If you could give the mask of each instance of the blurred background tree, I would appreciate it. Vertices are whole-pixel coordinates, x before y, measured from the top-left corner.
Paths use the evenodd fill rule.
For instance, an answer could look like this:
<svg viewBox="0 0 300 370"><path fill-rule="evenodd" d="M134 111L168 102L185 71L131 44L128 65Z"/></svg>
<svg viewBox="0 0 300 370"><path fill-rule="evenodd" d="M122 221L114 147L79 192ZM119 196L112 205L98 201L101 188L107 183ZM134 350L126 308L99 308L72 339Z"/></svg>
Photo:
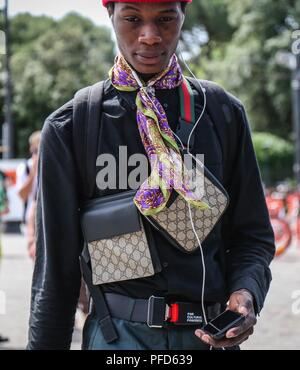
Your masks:
<svg viewBox="0 0 300 370"><path fill-rule="evenodd" d="M183 38L184 49L193 69L199 77L216 81L239 98L245 104L254 132L263 133L265 139L270 132L269 142L279 145L274 135L285 141L286 145L292 145L292 123L290 77L290 71L276 64L276 53L280 50L290 51L292 31L300 28L300 1L292 0L203 0L195 1L188 11ZM43 16L37 17L26 13L15 16L11 22L12 50L12 66L14 90L14 119L17 128L16 132L17 154L23 157L27 152L27 138L32 131L41 127L47 115L69 100L77 90L106 77L114 56L114 44L111 38L111 32L108 28L95 26L91 21L75 13L70 13L59 21ZM277 168L282 163L283 174L287 162L278 151ZM258 159L263 167L266 161L260 157L259 140L255 144L258 154ZM292 167L288 168L292 177ZM4 99L0 96L0 105ZM3 123L2 111L0 117ZM270 174L271 179L276 178Z"/></svg>
<svg viewBox="0 0 300 370"><path fill-rule="evenodd" d="M46 117L52 112L71 99L75 92L81 88L105 78L114 58L114 44L111 38L111 33L108 28L95 26L91 21L75 13L70 13L58 22L45 16L37 17L26 13L15 16L11 22L12 54L12 73L14 93L13 106L14 121L16 125L17 156L26 156L28 149L27 141L31 132L41 128Z"/></svg>
<svg viewBox="0 0 300 370"><path fill-rule="evenodd" d="M259 132L264 132L264 140L268 138L268 132L272 134L268 139L269 143L280 146L274 135L286 140L286 145L292 145L293 138L290 75L290 71L276 64L276 55L279 50L290 51L292 31L300 28L300 1L292 0L202 0L193 3L193 11L188 14L186 25L186 34L183 39L189 40L194 36L193 45L197 45L196 36L201 46L197 55L193 54L191 60L194 71L203 78L216 81L239 98L245 104L253 130ZM276 171L282 169L282 174L292 176L292 161L288 175L286 169L286 152L282 153L282 159L278 151L276 162ZM273 165L274 156L271 155L268 164ZM275 181L278 177L270 175L270 179ZM260 165L265 165L265 161Z"/></svg>
<svg viewBox="0 0 300 370"><path fill-rule="evenodd" d="M262 132L257 132L253 134L253 140L257 156L260 166L262 177L266 186L271 186L282 181L281 180L291 178L292 172L294 153L293 145L288 141L271 134Z"/></svg>

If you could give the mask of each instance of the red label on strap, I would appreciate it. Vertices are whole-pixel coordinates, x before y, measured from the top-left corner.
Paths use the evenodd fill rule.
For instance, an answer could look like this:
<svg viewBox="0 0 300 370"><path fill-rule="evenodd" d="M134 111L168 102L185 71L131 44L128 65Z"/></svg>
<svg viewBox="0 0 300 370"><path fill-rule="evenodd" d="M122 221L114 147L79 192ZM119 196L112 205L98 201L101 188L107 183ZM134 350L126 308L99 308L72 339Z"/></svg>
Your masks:
<svg viewBox="0 0 300 370"><path fill-rule="evenodd" d="M173 323L177 323L179 320L179 305L177 304L171 304L170 307L170 317L169 322Z"/></svg>

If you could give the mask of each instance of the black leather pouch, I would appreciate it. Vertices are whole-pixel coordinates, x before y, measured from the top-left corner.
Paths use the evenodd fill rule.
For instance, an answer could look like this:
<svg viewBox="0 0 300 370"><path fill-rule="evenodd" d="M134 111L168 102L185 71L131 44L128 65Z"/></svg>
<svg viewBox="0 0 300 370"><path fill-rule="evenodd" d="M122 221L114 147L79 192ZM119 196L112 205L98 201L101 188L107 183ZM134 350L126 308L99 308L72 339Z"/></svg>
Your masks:
<svg viewBox="0 0 300 370"><path fill-rule="evenodd" d="M93 284L96 285L148 277L153 275L161 270L161 266L152 235L146 220L140 214L133 201L136 191L127 191L118 194L106 196L88 201L81 209L81 224L84 238L89 251L93 276Z"/></svg>

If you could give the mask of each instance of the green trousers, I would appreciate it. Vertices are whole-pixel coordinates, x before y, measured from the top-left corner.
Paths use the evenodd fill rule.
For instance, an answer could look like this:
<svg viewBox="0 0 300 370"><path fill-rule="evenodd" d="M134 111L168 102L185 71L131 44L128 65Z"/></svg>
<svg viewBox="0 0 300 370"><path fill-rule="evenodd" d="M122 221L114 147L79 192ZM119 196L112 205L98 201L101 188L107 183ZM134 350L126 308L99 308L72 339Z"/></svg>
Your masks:
<svg viewBox="0 0 300 370"><path fill-rule="evenodd" d="M211 349L197 338L194 333L196 329L195 327L171 327L159 329L155 328L150 328L145 324L133 322L117 319L113 319L114 324L119 336L118 340L110 344L106 343L103 337L96 314L92 314L87 319L83 333L83 342L82 349L85 350L207 350Z"/></svg>

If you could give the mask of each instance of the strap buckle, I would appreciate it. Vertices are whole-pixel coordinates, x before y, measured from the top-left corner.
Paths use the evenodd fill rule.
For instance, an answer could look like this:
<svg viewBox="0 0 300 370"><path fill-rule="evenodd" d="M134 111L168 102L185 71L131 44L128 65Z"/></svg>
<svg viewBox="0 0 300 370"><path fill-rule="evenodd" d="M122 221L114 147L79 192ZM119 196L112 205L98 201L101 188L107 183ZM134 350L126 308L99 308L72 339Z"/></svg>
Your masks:
<svg viewBox="0 0 300 370"><path fill-rule="evenodd" d="M159 297L151 296L148 301L147 323L148 327L153 328L163 328L169 316L169 306L165 303L165 298L161 297Z"/></svg>
<svg viewBox="0 0 300 370"><path fill-rule="evenodd" d="M167 326L188 325L202 325L204 322L202 308L200 304L196 304L187 302L178 302L167 305L165 298L159 297L151 296L148 301L147 323L148 327L153 328L162 328Z"/></svg>

